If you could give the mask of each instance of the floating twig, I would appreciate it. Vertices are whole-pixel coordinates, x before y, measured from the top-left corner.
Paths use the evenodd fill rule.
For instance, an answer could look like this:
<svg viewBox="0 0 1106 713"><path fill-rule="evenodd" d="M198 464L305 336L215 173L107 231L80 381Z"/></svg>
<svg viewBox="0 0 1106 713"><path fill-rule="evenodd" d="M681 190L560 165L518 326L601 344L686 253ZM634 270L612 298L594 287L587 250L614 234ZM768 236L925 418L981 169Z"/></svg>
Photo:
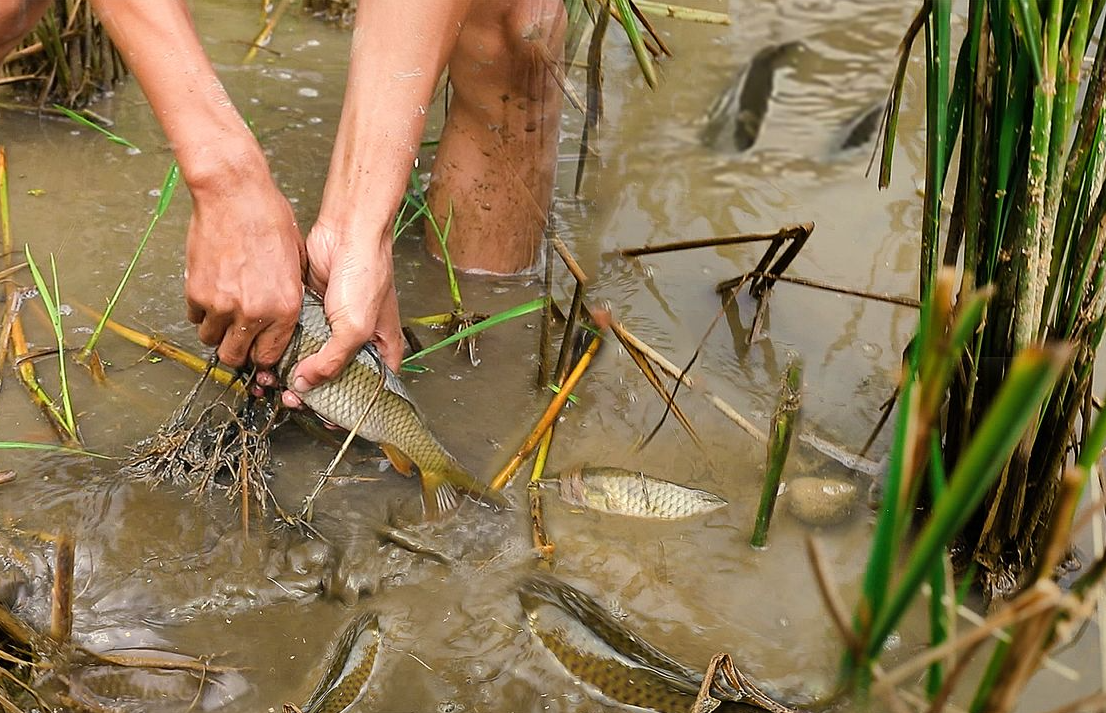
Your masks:
<svg viewBox="0 0 1106 713"><path fill-rule="evenodd" d="M805 539L808 557L815 575L815 580L824 605L829 613L834 624L850 652L855 656L859 656L862 651L862 644L850 624L850 618L840 593L834 585L825 563L825 557L819 541L811 535Z"/></svg>
<svg viewBox="0 0 1106 713"><path fill-rule="evenodd" d="M631 333L621 323L615 322L610 326L612 330L621 341L626 341L632 344L644 355L671 377L699 393L718 410L756 440L763 442L767 441L766 434L726 402L711 392L704 389L690 375L682 374L682 370L648 344Z"/></svg>
<svg viewBox="0 0 1106 713"><path fill-rule="evenodd" d="M566 379L561 389L554 396L533 430L513 457L494 478L489 487L493 490L501 490L509 481L522 462L541 441L545 433L555 421L575 387L586 370L599 347L601 340L600 335L594 335L587 349ZM601 330L606 326L601 319L598 326Z"/></svg>
<svg viewBox="0 0 1106 713"><path fill-rule="evenodd" d="M737 278L734 278L718 283L715 291L724 292L732 289L749 278L766 278L821 290L833 292L916 309L920 307L920 302L916 298L880 293L834 285L829 283L802 277L763 272L752 271Z"/></svg>
<svg viewBox="0 0 1106 713"><path fill-rule="evenodd" d="M660 380L648 359L635 345L623 338L621 331L614 331L615 335L650 384L666 404L681 425L689 435L697 446L702 446L702 442L685 414L675 401L675 393L670 393Z"/></svg>
<svg viewBox="0 0 1106 713"><path fill-rule="evenodd" d="M711 247L756 242L783 240L793 240L801 236L808 236L814 228L813 222L787 225L772 233L750 233L695 239L658 245L650 245L620 250L619 254L625 257L633 257L707 247Z"/></svg>

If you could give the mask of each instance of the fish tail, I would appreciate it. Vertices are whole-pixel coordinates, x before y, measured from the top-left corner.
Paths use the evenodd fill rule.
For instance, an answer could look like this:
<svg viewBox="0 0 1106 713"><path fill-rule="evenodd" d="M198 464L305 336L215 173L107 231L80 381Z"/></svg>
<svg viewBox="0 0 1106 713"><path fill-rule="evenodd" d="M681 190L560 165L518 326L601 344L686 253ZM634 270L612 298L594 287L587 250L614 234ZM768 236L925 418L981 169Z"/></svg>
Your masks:
<svg viewBox="0 0 1106 713"><path fill-rule="evenodd" d="M438 519L455 510L460 504L460 494L463 493L480 502L488 504L497 510L505 507L507 503L502 494L476 479L454 461L449 461L442 467L434 469L420 469L423 508L425 516L429 519Z"/></svg>

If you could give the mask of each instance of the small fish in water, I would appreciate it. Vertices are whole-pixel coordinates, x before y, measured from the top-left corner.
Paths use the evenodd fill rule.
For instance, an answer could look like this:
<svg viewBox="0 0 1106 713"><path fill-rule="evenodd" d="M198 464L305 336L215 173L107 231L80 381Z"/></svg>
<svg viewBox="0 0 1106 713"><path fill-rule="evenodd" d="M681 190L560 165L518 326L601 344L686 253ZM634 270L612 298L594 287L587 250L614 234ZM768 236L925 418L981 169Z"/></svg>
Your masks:
<svg viewBox="0 0 1106 713"><path fill-rule="evenodd" d="M840 150L849 150L863 146L869 142L876 133L885 110L884 104L881 102L871 107L850 122L846 135L840 146Z"/></svg>
<svg viewBox="0 0 1106 713"><path fill-rule="evenodd" d="M727 502L712 493L649 477L643 473L610 467L577 468L561 474L559 480L560 496L566 503L607 513L654 519L680 519L712 511L725 506Z"/></svg>
<svg viewBox="0 0 1106 713"><path fill-rule="evenodd" d="M385 366L374 346L367 343L338 378L314 388L302 396L303 402L325 420L348 430L352 429L371 402L372 407L356 433L364 439L379 443L395 468L410 476L416 466L420 476L424 512L432 519L459 507L458 491L498 507L505 502L501 495L476 479L444 448L427 428L400 379ZM278 367L278 373L286 377L298 361L320 350L331 334L321 300L309 291L305 295L297 330Z"/></svg>
<svg viewBox="0 0 1106 713"><path fill-rule="evenodd" d="M376 615L367 612L354 619L346 628L334 646L330 657L330 662L323 677L302 708L302 713L342 713L350 710L365 694L379 649L380 635Z"/></svg>
<svg viewBox="0 0 1106 713"><path fill-rule="evenodd" d="M740 152L751 148L758 138L768 107L773 90L775 71L795 52L806 48L801 42L794 41L766 47L757 52L746 69L741 72L737 80L716 99L708 111L706 123L700 135L701 142L708 146L713 145L730 121L734 122L733 136L735 148Z"/></svg>
<svg viewBox="0 0 1106 713"><path fill-rule="evenodd" d="M703 682L703 675L683 665L643 640L614 618L596 602L580 591L547 575L531 575L523 581L519 597L532 632L571 674L609 698L620 703L666 713L685 713L691 710ZM723 701L718 711L736 712L741 704L755 706L773 713L795 713L792 709L778 703L746 681L743 691L711 692Z"/></svg>

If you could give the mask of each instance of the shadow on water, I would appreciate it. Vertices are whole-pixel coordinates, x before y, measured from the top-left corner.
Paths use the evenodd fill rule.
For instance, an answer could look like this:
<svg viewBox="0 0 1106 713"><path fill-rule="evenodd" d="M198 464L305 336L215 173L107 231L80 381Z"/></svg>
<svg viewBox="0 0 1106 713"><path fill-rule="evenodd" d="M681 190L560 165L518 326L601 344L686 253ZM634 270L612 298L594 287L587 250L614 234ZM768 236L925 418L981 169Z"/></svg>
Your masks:
<svg viewBox="0 0 1106 713"><path fill-rule="evenodd" d="M367 606L377 615L382 637L365 710L616 710L612 702L594 699L530 635L516 592L518 577L533 567L524 486L508 488L514 508L496 513L469 503L444 524L421 524L417 483L399 476L366 448L356 447L314 506L326 544L254 521L245 539L235 503L119 479L115 463L5 451L0 470L14 469L18 478L0 486L0 525L25 531L71 531L78 542L75 582L75 637L94 649L135 646L202 654L239 667L248 687L226 710L279 710L284 701L304 702L322 674L328 647L356 612ZM606 129L581 202L570 198L575 165L561 162L555 207L558 229L594 282L588 297L679 365L687 362L719 306L713 285L754 267L761 247L729 246L624 261L609 255L619 247L755 230L812 220L818 228L792 268L796 274L879 292L912 295L919 221L914 183L922 173L923 148L916 111L903 113L893 187L881 195L865 176L866 150L838 151L845 129L887 89L896 44L914 9L898 1L711 3L738 18L727 28L658 21L675 53L655 94L643 91L632 53L613 43L606 59ZM720 495L728 506L687 520L660 522L608 516L547 498L547 525L556 544L557 572L680 662L701 671L715 652L728 651L749 676L799 700L816 697L832 687L843 649L820 603L802 541L811 528L785 511L776 518L767 550L748 547L763 470L763 447L692 394L678 397L704 444L698 449L672 419L642 453L632 445L658 421L665 406L614 342L589 371L552 444L549 472L594 464L628 468ZM90 304L109 294L156 202L169 152L135 85L129 82L102 106L120 133L148 150L134 156L68 123L13 114L0 115L11 173L13 231L38 254L56 253L64 292ZM912 310L776 285L762 342L745 344L754 306L742 301L705 342L693 374L763 429L771 415L786 352L799 352L806 363L802 429L854 451L863 443L893 385L900 355L915 318ZM236 104L253 121L302 225L310 224L318 205L343 91L348 33L289 12L274 42L283 52L241 67L241 41L256 33L256 13L237 3L195 2L197 23ZM522 440L547 398L533 386L540 317L535 313L484 333L477 365L445 348L424 360L431 371L405 378L431 428L458 459L488 478ZM118 455L169 416L193 381L192 374L111 337L104 338L111 383L99 388L80 370L73 375L75 403L89 447ZM182 239L190 212L183 190L158 229L121 304L120 318L193 347L197 342L181 308ZM704 146L696 136L712 102L763 47L801 41L804 51L777 69L757 140L744 150ZM298 503L333 455L333 446L284 426L273 441L274 494L289 506ZM449 310L446 275L412 234L396 244L396 278L405 316ZM870 513L859 505L844 522L821 530L828 565L850 602L858 589ZM492 314L540 295L537 282L466 280L465 303ZM4 439L47 442L52 435L15 387L7 384L0 403ZM783 474L853 478L816 451L798 450ZM581 118L566 107L560 154L575 157ZM384 526L405 528L439 558L394 542ZM558 267L554 296L566 305L573 283ZM921 105L918 75L910 73L906 109ZM30 316L31 341L45 347L52 335ZM30 605L23 613L40 625L49 613ZM1064 657L1086 668L1079 644ZM46 581L31 568L25 589Z"/></svg>

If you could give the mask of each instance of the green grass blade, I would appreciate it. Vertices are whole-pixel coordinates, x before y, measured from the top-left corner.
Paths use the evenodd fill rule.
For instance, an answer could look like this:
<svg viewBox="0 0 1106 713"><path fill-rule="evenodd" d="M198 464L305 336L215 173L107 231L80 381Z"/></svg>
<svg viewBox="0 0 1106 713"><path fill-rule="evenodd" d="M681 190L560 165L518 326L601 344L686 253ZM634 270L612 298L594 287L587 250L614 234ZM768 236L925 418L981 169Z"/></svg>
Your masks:
<svg viewBox="0 0 1106 713"><path fill-rule="evenodd" d="M967 448L962 454L949 481L948 488L933 509L909 556L905 570L887 604L877 614L865 646L868 657L876 655L916 594L922 581L942 554L946 545L963 526L1004 466L1033 415L1037 413L1068 358L1068 350L1031 348L1016 357L1001 388Z"/></svg>
<svg viewBox="0 0 1106 713"><path fill-rule="evenodd" d="M63 424L69 436L78 441L71 402L68 391L65 370L65 348L60 316L55 298L52 294L40 270L31 253L29 244L25 248L25 256L35 284L40 296L43 301L53 328L57 344L59 371L59 377L61 384L61 397L63 404ZM56 285L56 269L55 271L55 287ZM53 266L53 256L51 262Z"/></svg>
<svg viewBox="0 0 1106 713"><path fill-rule="evenodd" d="M94 130L104 135L108 140L136 151L140 151L139 147L128 140L91 121L70 109L58 104L53 104L54 108L66 115L69 119L86 127Z"/></svg>
<svg viewBox="0 0 1106 713"><path fill-rule="evenodd" d="M55 452L76 455L86 456L99 459L112 460L114 459L110 456L105 455L90 451L49 444L30 442L4 441L0 441L0 450L29 450Z"/></svg>
<svg viewBox="0 0 1106 713"><path fill-rule="evenodd" d="M1026 48L1031 59L1037 82L1040 83L1044 78L1041 41L1041 20L1037 4L1028 0L1011 0L1011 8L1018 32Z"/></svg>
<svg viewBox="0 0 1106 713"><path fill-rule="evenodd" d="M71 432L76 433L76 424L71 401L71 396L68 382L65 356L64 351L64 335L62 327L62 317L60 311L61 298L55 258L52 252L49 257L54 291L53 299L55 310L51 315L51 320L53 324L58 342L58 364L60 388L66 420Z"/></svg>
<svg viewBox="0 0 1106 713"><path fill-rule="evenodd" d="M402 361L405 365L437 350L455 343L467 337L472 336L501 323L538 310L542 308L543 298L536 299L501 312L456 333L416 353L407 357Z"/></svg>
<svg viewBox="0 0 1106 713"><path fill-rule="evenodd" d="M613 0L619 14L621 23L648 86L652 89L656 88L658 81L652 58L645 45L644 38L637 24L630 0Z"/></svg>
<svg viewBox="0 0 1106 713"><path fill-rule="evenodd" d="M154 213L115 291L111 297L97 325L77 357L80 362L87 359L97 344L107 322L110 318L127 283L136 265L144 250L148 240L155 227L168 208L174 194L180 175L178 164L174 161L171 165L163 181L160 197Z"/></svg>

